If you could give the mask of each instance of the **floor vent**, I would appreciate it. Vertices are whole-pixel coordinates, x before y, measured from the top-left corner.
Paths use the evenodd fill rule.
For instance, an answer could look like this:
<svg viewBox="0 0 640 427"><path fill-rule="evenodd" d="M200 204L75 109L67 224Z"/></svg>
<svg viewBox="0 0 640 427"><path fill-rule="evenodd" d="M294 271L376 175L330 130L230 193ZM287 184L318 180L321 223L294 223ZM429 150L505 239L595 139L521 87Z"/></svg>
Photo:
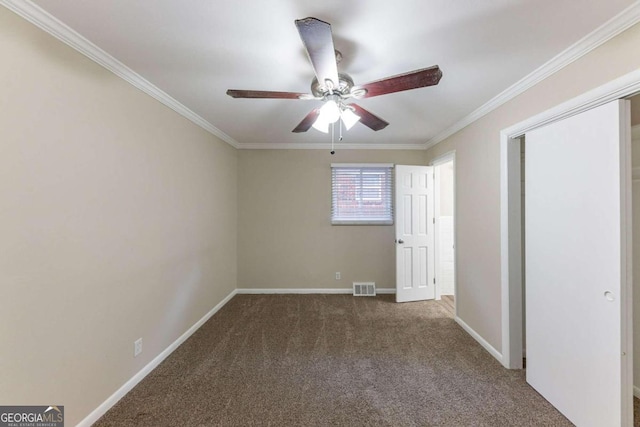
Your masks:
<svg viewBox="0 0 640 427"><path fill-rule="evenodd" d="M375 296L376 294L375 282L353 282L353 296Z"/></svg>

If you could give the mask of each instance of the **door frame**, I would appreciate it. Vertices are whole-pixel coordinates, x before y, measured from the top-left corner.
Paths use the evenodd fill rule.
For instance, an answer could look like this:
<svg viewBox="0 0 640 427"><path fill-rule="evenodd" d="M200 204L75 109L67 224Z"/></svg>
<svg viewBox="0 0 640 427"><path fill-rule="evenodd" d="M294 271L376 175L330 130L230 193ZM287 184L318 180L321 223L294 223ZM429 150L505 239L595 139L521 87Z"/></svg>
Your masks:
<svg viewBox="0 0 640 427"><path fill-rule="evenodd" d="M440 266L439 256L440 250L439 227L439 203L440 187L438 167L445 163L452 162L453 172L453 241L454 249L453 256L454 268L453 277L454 299L454 318L457 313L457 249L456 206L456 161L455 159L456 153L454 149L441 155L432 160L429 165L434 167L434 210L435 226L434 230L435 240L434 250L435 254L436 291L436 300L441 299L440 288L438 281Z"/></svg>
<svg viewBox="0 0 640 427"><path fill-rule="evenodd" d="M522 369L522 319L523 315L522 298L522 261L521 228L520 153L520 138L528 131L582 112L615 100L629 97L640 92L640 70L636 70L589 91L557 106L504 129L500 133L500 226L501 276L502 352L499 361L508 369ZM628 307L626 316L623 320L628 342L632 342L631 298L621 295L621 299ZM631 270L632 266L630 242L627 242L626 259L626 288L631 288ZM630 200L627 200L627 213L630 221ZM631 188L622 189L626 192L630 192ZM628 362L631 366L633 361L629 357Z"/></svg>

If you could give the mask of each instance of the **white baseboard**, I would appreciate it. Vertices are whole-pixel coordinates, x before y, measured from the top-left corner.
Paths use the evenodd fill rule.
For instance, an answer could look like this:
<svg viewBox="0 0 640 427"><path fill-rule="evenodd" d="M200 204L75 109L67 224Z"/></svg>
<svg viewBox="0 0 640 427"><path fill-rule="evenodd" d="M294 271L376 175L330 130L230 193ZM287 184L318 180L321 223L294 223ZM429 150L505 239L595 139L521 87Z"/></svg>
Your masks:
<svg viewBox="0 0 640 427"><path fill-rule="evenodd" d="M633 388L633 393L634 397L640 398L640 388L634 385Z"/></svg>
<svg viewBox="0 0 640 427"><path fill-rule="evenodd" d="M263 289L257 288L237 288L237 294L353 294L353 288L267 288ZM393 288L376 288L376 294L395 294L396 290Z"/></svg>
<svg viewBox="0 0 640 427"><path fill-rule="evenodd" d="M380 288L376 289L376 294L396 294L396 289L394 288Z"/></svg>
<svg viewBox="0 0 640 427"><path fill-rule="evenodd" d="M495 358L502 364L502 354L499 352L492 346L474 330L461 319L456 316L455 321L468 333L486 350Z"/></svg>
<svg viewBox="0 0 640 427"><path fill-rule="evenodd" d="M232 298L236 295L237 290L234 290L206 314L183 334L150 362L86 417L81 422L77 424L77 427L89 427L94 423L132 389L176 349L185 341L228 302Z"/></svg>

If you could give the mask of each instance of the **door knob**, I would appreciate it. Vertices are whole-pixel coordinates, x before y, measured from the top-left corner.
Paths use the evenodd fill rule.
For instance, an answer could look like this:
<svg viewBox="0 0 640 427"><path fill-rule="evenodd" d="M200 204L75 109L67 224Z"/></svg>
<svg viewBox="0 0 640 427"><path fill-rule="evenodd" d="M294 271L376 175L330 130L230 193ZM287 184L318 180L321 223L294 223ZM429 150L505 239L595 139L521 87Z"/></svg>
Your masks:
<svg viewBox="0 0 640 427"><path fill-rule="evenodd" d="M399 244L403 244L405 242L401 239L399 239L398 242Z"/></svg>

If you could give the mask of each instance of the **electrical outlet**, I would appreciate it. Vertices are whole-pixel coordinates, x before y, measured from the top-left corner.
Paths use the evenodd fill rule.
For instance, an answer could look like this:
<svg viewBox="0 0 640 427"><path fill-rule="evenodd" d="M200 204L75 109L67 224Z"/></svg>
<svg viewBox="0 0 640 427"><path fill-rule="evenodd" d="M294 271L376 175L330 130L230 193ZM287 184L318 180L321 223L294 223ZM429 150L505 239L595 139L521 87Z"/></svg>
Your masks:
<svg viewBox="0 0 640 427"><path fill-rule="evenodd" d="M340 272L336 272L335 274L335 278L336 280L340 280L341 278L341 274Z"/></svg>
<svg viewBox="0 0 640 427"><path fill-rule="evenodd" d="M134 357L137 357L142 351L142 347L143 343L142 342L142 338L140 338L134 342Z"/></svg>

